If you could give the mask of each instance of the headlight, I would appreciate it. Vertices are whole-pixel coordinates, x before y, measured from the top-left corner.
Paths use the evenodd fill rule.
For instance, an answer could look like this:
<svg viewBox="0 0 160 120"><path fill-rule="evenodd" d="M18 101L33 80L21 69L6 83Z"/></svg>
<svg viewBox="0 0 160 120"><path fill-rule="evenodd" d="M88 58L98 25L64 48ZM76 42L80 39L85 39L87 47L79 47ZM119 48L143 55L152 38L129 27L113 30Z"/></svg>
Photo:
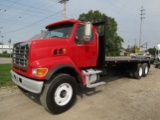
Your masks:
<svg viewBox="0 0 160 120"><path fill-rule="evenodd" d="M36 76L42 77L46 75L48 71L48 69L46 68L32 68L32 74Z"/></svg>

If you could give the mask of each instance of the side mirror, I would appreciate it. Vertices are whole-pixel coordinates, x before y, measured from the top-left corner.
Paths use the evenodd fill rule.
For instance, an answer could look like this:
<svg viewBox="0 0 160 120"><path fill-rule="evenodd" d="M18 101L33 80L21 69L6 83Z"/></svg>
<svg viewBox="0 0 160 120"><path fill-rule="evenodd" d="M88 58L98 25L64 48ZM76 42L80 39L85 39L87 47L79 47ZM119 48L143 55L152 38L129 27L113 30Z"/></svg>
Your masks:
<svg viewBox="0 0 160 120"><path fill-rule="evenodd" d="M84 37L84 41L86 41L86 42L90 40L91 36L92 27L92 23L90 22L86 22L85 24Z"/></svg>

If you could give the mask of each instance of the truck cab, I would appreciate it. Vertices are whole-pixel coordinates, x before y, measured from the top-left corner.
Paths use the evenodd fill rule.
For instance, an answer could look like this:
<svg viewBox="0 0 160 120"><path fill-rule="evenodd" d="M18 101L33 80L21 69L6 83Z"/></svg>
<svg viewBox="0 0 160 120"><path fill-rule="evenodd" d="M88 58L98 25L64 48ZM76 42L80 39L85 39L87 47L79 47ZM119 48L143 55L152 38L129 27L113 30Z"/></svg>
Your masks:
<svg viewBox="0 0 160 120"><path fill-rule="evenodd" d="M65 20L53 23L46 26L46 31L43 39L39 39L31 40L20 42L15 44L13 50L13 63L11 73L12 79L14 83L18 85L22 89L24 89L33 93L41 94L43 100L42 104L50 111L54 113L64 111L69 108L69 107L75 98L76 90L76 84L80 84L82 86L89 86L90 82L86 81L89 80L88 75L92 76L93 82L94 82L99 78L98 75L101 71L94 69L88 69L97 67L98 61L99 52L98 39L98 35L95 26L90 23L87 24L81 21L72 19L70 20ZM51 92L49 96L44 95L44 91L47 89L46 84L51 89L49 86L55 85L56 84L57 88L55 91L54 87L51 91L54 93L59 95L53 100L57 107L53 108L49 106L47 97L51 96ZM62 78L58 84L56 79L59 79L59 77ZM64 83L67 79L69 80ZM58 87L62 86L63 88ZM62 111L62 107L64 108Z"/></svg>
<svg viewBox="0 0 160 120"><path fill-rule="evenodd" d="M92 33L90 38L86 41L84 40L85 38L84 34L85 26L83 22L76 20L64 20L66 21L62 21L51 24L46 26L47 31L46 32L43 39L39 39L33 40L17 43L14 45L13 52L13 63L12 70L15 72L28 78L34 79L40 81L44 81L46 78L49 79L50 71L56 67L64 65L72 66L72 67L76 68L76 71L80 73L79 68L95 67L97 64L98 55L97 38L96 28L93 26L91 31ZM41 90L37 91L40 92Z"/></svg>
<svg viewBox="0 0 160 120"><path fill-rule="evenodd" d="M160 44L157 44L155 48L156 48L155 55L155 66L156 68L160 68Z"/></svg>

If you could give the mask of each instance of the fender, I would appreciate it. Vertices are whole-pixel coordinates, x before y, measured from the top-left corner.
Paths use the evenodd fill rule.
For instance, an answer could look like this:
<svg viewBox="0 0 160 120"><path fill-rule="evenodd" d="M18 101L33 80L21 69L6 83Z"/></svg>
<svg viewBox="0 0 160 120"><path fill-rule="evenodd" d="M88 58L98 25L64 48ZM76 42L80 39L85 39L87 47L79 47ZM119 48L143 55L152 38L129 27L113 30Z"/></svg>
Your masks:
<svg viewBox="0 0 160 120"><path fill-rule="evenodd" d="M64 68L70 68L80 77L82 85L84 86L85 82L85 79L80 70L76 69L75 66L73 66L69 64L60 64L56 66L51 69L47 74L45 78L45 80L50 80L50 79L52 76L53 75L59 70L63 69Z"/></svg>
<svg viewBox="0 0 160 120"><path fill-rule="evenodd" d="M32 67L39 67L48 68L48 72L49 71L46 75L46 76L43 77L43 79L48 80L52 77L52 75L58 71L59 70L63 68L70 68L74 70L76 74L77 73L78 74L82 82L82 85L86 84L85 83L85 78L80 70L71 59L67 56L57 56L55 57L47 58L32 62L30 65Z"/></svg>
<svg viewBox="0 0 160 120"><path fill-rule="evenodd" d="M45 78L45 80L50 80L50 79L54 73L55 74L58 70L65 68L69 68L73 69L78 75L78 73L72 65L68 64L62 64L58 65L52 68L47 74Z"/></svg>

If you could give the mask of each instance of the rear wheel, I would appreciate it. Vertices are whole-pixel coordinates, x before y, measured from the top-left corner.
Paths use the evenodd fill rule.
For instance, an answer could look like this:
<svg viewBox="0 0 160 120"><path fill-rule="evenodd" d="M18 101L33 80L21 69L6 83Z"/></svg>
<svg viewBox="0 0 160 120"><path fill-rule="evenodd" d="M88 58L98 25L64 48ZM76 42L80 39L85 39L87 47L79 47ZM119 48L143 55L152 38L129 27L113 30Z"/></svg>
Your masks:
<svg viewBox="0 0 160 120"><path fill-rule="evenodd" d="M58 74L60 75L56 75L50 82L45 85L43 92L40 98L41 100L42 105L50 112L54 114L58 114L64 112L70 108L72 106L76 99L77 88L76 85L77 84L74 78L71 76L67 74Z"/></svg>
<svg viewBox="0 0 160 120"><path fill-rule="evenodd" d="M145 63L142 65L143 71L142 76L145 77L146 77L149 71L149 68L147 63Z"/></svg>
<svg viewBox="0 0 160 120"><path fill-rule="evenodd" d="M134 78L134 75L132 70L131 72L130 70L129 75L130 78Z"/></svg>
<svg viewBox="0 0 160 120"><path fill-rule="evenodd" d="M138 63L137 68L134 72L134 76L136 79L140 79L142 77L143 71L142 66L143 65L139 64Z"/></svg>

